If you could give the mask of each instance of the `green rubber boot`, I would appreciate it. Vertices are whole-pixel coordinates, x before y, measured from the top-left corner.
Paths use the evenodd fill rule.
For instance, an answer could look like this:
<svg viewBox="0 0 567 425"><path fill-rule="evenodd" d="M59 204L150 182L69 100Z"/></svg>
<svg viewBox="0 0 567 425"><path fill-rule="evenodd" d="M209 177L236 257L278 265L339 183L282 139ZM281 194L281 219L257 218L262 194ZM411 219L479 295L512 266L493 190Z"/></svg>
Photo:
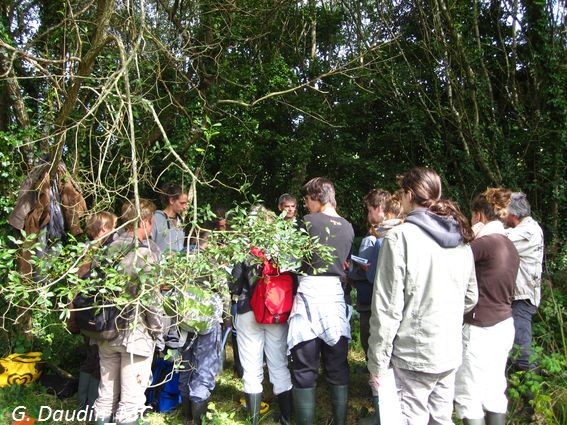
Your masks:
<svg viewBox="0 0 567 425"><path fill-rule="evenodd" d="M485 425L485 421L484 418L476 419L470 419L464 418L463 421L463 425Z"/></svg>
<svg viewBox="0 0 567 425"><path fill-rule="evenodd" d="M314 421L315 409L315 399L316 387L311 388L293 388L292 392L293 396L293 401L295 421L296 425L312 425Z"/></svg>
<svg viewBox="0 0 567 425"><path fill-rule="evenodd" d="M334 425L346 425L347 410L348 402L348 385L331 385L331 396L333 408Z"/></svg>
<svg viewBox="0 0 567 425"><path fill-rule="evenodd" d="M500 413L488 412L488 410L485 414L485 421L486 425L505 425L506 423L506 414L504 413Z"/></svg>

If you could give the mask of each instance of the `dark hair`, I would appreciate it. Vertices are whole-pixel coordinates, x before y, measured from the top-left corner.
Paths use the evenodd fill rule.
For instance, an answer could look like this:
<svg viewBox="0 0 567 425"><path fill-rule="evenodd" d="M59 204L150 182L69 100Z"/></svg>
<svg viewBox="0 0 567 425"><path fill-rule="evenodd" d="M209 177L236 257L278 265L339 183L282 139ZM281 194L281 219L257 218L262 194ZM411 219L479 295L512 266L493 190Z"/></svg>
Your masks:
<svg viewBox="0 0 567 425"><path fill-rule="evenodd" d="M364 200L365 204L374 208L380 207L385 208L386 204L392 196L389 192L383 189L376 188L371 190L365 195Z"/></svg>
<svg viewBox="0 0 567 425"><path fill-rule="evenodd" d="M184 194L183 190L180 185L165 183L161 188L159 192L161 203L164 208L168 206L170 200L175 200Z"/></svg>
<svg viewBox="0 0 567 425"><path fill-rule="evenodd" d="M292 202L296 204L297 204L297 199L292 195L288 193L283 193L278 199L278 206L279 206L286 202Z"/></svg>
<svg viewBox="0 0 567 425"><path fill-rule="evenodd" d="M441 198L442 192L441 180L438 174L431 169L423 167L415 167L409 171L399 179L399 186L406 192L410 192L413 196L413 200L417 205L428 208Z"/></svg>
<svg viewBox="0 0 567 425"><path fill-rule="evenodd" d="M489 188L482 193L476 196L471 204L471 208L472 212L480 212L490 221L502 219L507 215L508 211L507 209L510 202L511 190L500 188Z"/></svg>
<svg viewBox="0 0 567 425"><path fill-rule="evenodd" d="M319 201L322 205L329 204L336 208L335 191L333 184L329 179L322 177L315 177L307 182L303 187L304 194L314 200Z"/></svg>
<svg viewBox="0 0 567 425"><path fill-rule="evenodd" d="M451 216L457 223L464 242L467 243L473 240L474 236L469 221L461 212L457 204L450 200L446 199L441 199L442 191L441 180L438 174L434 170L423 167L415 167L409 171L399 179L399 183L404 192L410 192L413 196L413 202L418 205L426 208L433 213L442 216Z"/></svg>
<svg viewBox="0 0 567 425"><path fill-rule="evenodd" d="M521 219L525 217L530 216L531 212L531 207L529 202L525 193L521 192L511 192L511 200L508 209L509 214L514 215Z"/></svg>

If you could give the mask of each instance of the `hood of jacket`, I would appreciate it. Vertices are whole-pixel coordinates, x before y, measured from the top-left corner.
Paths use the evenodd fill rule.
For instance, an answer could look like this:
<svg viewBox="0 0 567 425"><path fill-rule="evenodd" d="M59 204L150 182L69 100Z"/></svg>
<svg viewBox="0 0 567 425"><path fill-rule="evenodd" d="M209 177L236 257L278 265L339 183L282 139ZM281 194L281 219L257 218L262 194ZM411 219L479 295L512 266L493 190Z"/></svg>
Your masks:
<svg viewBox="0 0 567 425"><path fill-rule="evenodd" d="M442 248L452 248L458 246L462 241L462 236L459 230L457 221L451 216L441 216L433 213L425 208L417 208L409 213L405 221L412 223L419 227L435 240Z"/></svg>

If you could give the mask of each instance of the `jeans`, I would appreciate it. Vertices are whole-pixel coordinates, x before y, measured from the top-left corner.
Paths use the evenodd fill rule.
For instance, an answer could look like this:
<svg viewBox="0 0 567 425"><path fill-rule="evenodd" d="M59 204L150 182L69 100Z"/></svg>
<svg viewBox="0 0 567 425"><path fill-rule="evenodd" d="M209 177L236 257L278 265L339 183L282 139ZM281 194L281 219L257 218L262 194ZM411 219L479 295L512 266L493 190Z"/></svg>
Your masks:
<svg viewBox="0 0 567 425"><path fill-rule="evenodd" d="M215 387L215 378L220 369L220 353L221 349L220 332L220 325L213 328L209 334L190 334L182 352L182 366L184 367L179 374L179 389L182 397L187 397L196 402L207 401Z"/></svg>
<svg viewBox="0 0 567 425"><path fill-rule="evenodd" d="M526 371L534 369L536 366L534 361L529 359L533 353L532 346L532 319L537 309L529 300L517 300L512 302L512 313L514 321L515 332L514 347L511 352L512 362L518 369Z"/></svg>

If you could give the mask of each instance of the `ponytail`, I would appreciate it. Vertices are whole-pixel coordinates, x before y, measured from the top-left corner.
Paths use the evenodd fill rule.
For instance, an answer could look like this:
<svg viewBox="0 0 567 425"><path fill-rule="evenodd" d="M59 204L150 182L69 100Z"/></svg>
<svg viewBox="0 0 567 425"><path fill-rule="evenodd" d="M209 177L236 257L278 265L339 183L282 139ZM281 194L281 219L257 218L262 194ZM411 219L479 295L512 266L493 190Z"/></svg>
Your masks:
<svg viewBox="0 0 567 425"><path fill-rule="evenodd" d="M460 210L457 204L450 200L446 199L441 199L437 200L430 200L428 210L435 214L441 216L450 216L456 221L461 235L463 239L463 242L468 243L474 239L474 234L468 220Z"/></svg>

